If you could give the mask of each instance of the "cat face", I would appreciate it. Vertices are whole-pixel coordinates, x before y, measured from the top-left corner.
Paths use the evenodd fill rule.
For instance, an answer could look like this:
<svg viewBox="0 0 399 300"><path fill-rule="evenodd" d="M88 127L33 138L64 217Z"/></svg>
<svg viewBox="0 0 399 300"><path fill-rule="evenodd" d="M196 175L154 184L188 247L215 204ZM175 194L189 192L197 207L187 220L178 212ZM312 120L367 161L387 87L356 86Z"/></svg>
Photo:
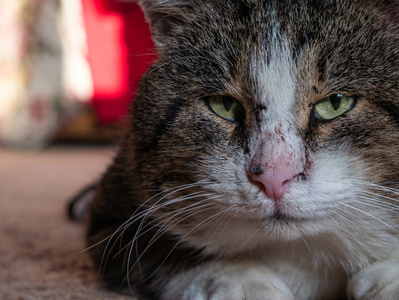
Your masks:
<svg viewBox="0 0 399 300"><path fill-rule="evenodd" d="M323 1L277 1L181 1L142 1L150 22L160 57L144 76L133 110L131 133L129 139L134 170L145 189L144 204L163 225L188 243L206 246L210 252L234 252L257 247L267 240L292 240L325 232L339 232L348 236L356 225L359 231L378 229L388 235L398 227L395 219L399 160L398 106L399 102L399 26L390 1Z"/></svg>

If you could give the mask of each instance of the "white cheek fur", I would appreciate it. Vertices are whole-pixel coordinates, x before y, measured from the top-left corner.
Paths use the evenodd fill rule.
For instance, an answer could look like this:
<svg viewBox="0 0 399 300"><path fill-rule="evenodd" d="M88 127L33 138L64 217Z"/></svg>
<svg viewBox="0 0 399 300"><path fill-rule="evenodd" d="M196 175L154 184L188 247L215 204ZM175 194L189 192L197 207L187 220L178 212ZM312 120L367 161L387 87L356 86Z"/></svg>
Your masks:
<svg viewBox="0 0 399 300"><path fill-rule="evenodd" d="M330 213L333 208L339 207L340 201L347 201L356 197L356 190L354 185L356 176L360 176L360 169L358 173L352 168L353 164L351 158L345 155L346 151L341 148L339 151L319 153L310 157L311 165L308 176L307 181L300 181L293 184L286 196L288 202L292 203L293 206L298 207L301 213L310 216L325 216Z"/></svg>

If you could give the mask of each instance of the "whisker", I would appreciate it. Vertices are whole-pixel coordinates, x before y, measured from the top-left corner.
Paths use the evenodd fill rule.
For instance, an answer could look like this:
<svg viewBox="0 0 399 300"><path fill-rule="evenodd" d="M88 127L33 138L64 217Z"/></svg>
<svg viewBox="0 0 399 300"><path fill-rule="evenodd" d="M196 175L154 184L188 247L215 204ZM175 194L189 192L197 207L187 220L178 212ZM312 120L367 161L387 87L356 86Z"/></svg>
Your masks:
<svg viewBox="0 0 399 300"><path fill-rule="evenodd" d="M383 207L392 209L396 211L399 211L399 206L394 204L393 204L378 200L378 199L366 197L364 196L358 196L358 199L360 199L363 201L357 200L357 202L364 203L366 204L367 202L371 207L373 203L374 205L373 206L378 208Z"/></svg>
<svg viewBox="0 0 399 300"><path fill-rule="evenodd" d="M199 181L195 183L186 184L171 188L160 192L150 198L141 204L135 211L130 218L120 225L110 236L106 238L102 241L95 245L98 245L108 239L109 239L105 247L103 252L103 256L100 265L99 272L101 273L102 266L107 263L110 254L118 239L121 239L121 237L127 228L132 224L144 216L144 221L155 205L156 205L167 197L169 197L175 193L182 191L186 189L205 184L207 181ZM139 213L137 213L140 209L150 201L161 195L166 194L159 199L148 209L146 209ZM108 249L112 240L119 231L122 231L112 245L108 251ZM178 198L172 203L176 203ZM170 203L165 203L164 205L172 204ZM106 253L109 255L105 258ZM199 191L195 193L200 193Z"/></svg>
<svg viewBox="0 0 399 300"><path fill-rule="evenodd" d="M172 204L194 198L205 195L200 193L202 192L195 192L190 194L179 197L160 204L158 204L158 203L165 198L163 197L155 203L150 207L142 212L142 213L137 215L131 220L129 225L132 224L137 221L141 218L143 218L140 223L132 240L136 240L141 229L141 228L145 222L153 212L160 209ZM170 196L172 194L178 191L172 191L174 192L168 194L166 197ZM123 229L126 230L127 228Z"/></svg>
<svg viewBox="0 0 399 300"><path fill-rule="evenodd" d="M217 231L218 232L219 232L219 237L222 233L224 229L225 230L228 223L230 223L231 219L232 218L228 218L226 223L222 231L219 231L219 230L220 226L224 223L222 222L220 223L214 231L212 235L209 239L209 241L213 241L212 240L214 237ZM219 217L221 218L224 216L222 215ZM236 216L237 212L236 214L233 216ZM225 239L224 240L225 242Z"/></svg>
<svg viewBox="0 0 399 300"><path fill-rule="evenodd" d="M177 215L185 213L190 212L193 210L200 208L204 208L205 207L213 205L209 203L207 204L196 207L191 207L191 209L189 209L185 210L183 207L182 211L174 212L170 212L164 215L173 215L167 219L162 222L166 223L170 220L175 216L174 213L178 214ZM158 227L162 218L163 217L159 217L155 219L154 219L150 222L146 224L144 228L148 226L149 225L154 224L156 224L151 227L140 233L137 237L137 239L154 229ZM135 243L134 242L133 238L129 243L124 246L115 254L113 258L114 258L118 255L124 250L128 247L129 247L131 243ZM154 238L158 233L159 232L156 232L149 242L150 244ZM204 200L199 202L200 203L195 203L189 206L191 206L195 204L199 204L206 201L207 199ZM162 230L164 225L160 227L158 231Z"/></svg>
<svg viewBox="0 0 399 300"><path fill-rule="evenodd" d="M165 225L167 225L168 222L180 214L182 214L186 215L186 214L196 210L196 209L208 207L213 205L213 203L207 203L207 204L197 207L193 207L187 210L178 211L176 214L174 214L166 220L163 223L163 224L158 230L149 242L150 244L157 235L159 231L160 233L163 229ZM190 214L189 216L180 220L183 221L187 219L187 218L191 216ZM205 199L204 202L207 201L212 200L210 199ZM174 223L171 224L174 225ZM176 224L178 224L177 222ZM170 226L169 228L171 228Z"/></svg>
<svg viewBox="0 0 399 300"><path fill-rule="evenodd" d="M373 215L366 212L360 209L346 203L341 202L341 204L347 207L355 210L379 222L387 227L391 229L396 233L399 234L399 231L397 230L393 227L385 222L374 216Z"/></svg>
<svg viewBox="0 0 399 300"><path fill-rule="evenodd" d="M375 190L380 190L395 194L399 196L399 189L394 188L386 186L384 186L374 183L362 180L353 180L353 181L361 184L362 185L366 186ZM391 199L397 201L399 201L396 199Z"/></svg>
<svg viewBox="0 0 399 300"><path fill-rule="evenodd" d="M143 207L150 201L161 195L165 193L167 193L167 194L160 198L157 202L161 201L177 192L179 192L186 189L198 186L205 185L210 183L212 182L204 181L198 181L198 182L187 184L182 185L175 187L170 188L166 190L160 192L150 198L142 203L135 211L132 215L132 216L136 215L139 210Z"/></svg>
<svg viewBox="0 0 399 300"><path fill-rule="evenodd" d="M132 251L133 244L131 244L129 252L129 256L127 266L127 276L126 276L124 281L123 282L127 281L130 286L130 281L129 276L130 278L130 273L139 262L141 258L149 248L151 246L149 245L142 251L141 255L137 258L135 263L129 268L131 255ZM161 265L163 264L172 252L177 246L178 242L173 249L169 253L165 258ZM191 214L190 216L192 216L201 212L202 212L202 210ZM154 274L158 271L160 267L154 272ZM200 224L203 223L202 221ZM196 228L198 226L197 224ZM180 239L179 243L181 241ZM190 231L191 232L193 229ZM158 237L159 238L161 235ZM186 235L183 237L184 238ZM153 243L155 242L154 240ZM149 276L150 277L153 275Z"/></svg>
<svg viewBox="0 0 399 300"><path fill-rule="evenodd" d="M141 255L139 257L138 255L137 261L139 261L145 252L162 236L162 234L166 232L166 230L163 230L165 231L158 233L157 231L157 236L152 238L151 241L143 251ZM211 208L204 208L188 215L178 221L173 223L172 226L168 227L169 230L174 226L191 217L196 214L198 214L206 211L210 209ZM131 266L134 267L134 266L135 265Z"/></svg>
<svg viewBox="0 0 399 300"><path fill-rule="evenodd" d="M139 225L135 235L132 240L136 240L141 229L143 225L148 218L153 212L171 204L172 204L183 201L197 197L199 196L197 195L201 195L200 192L196 192L191 194L185 195L180 197L161 204L157 206L156 205L159 201L156 202L153 206L148 209L146 214L144 216ZM194 196L195 193L195 197Z"/></svg>
<svg viewBox="0 0 399 300"><path fill-rule="evenodd" d="M394 202L398 202L399 204L399 200L391 197L388 197L388 196L375 193L368 191L364 190L366 191L363 191L364 194L368 194L369 195L379 197L377 198L382 198L393 201Z"/></svg>
<svg viewBox="0 0 399 300"><path fill-rule="evenodd" d="M306 247L310 254L311 256L312 254L312 253L311 249L308 244L305 237L302 237L301 239L304 243Z"/></svg>
<svg viewBox="0 0 399 300"><path fill-rule="evenodd" d="M243 248L244 250L245 245L260 231L261 227L257 227L259 228L251 234L241 246L238 252L240 252Z"/></svg>
<svg viewBox="0 0 399 300"><path fill-rule="evenodd" d="M350 227L355 226L356 226L356 223L351 220L347 218L342 214L340 214L340 213L336 211L332 211L332 213L336 214L339 217L345 221ZM339 208L335 208L338 210L344 213L346 213L348 212L344 210ZM331 217L335 220L332 216ZM340 227L338 224L337 225Z"/></svg>
<svg viewBox="0 0 399 300"><path fill-rule="evenodd" d="M225 210L215 214L214 215L207 218L198 224L189 231L183 236L180 239L175 245L169 252L165 257L161 264L160 265L148 278L150 278L155 274L158 272L158 271L166 261L171 254L176 248L188 235L194 231L194 230L199 229L205 226L215 218L221 214L225 214L229 209L230 208L225 209Z"/></svg>

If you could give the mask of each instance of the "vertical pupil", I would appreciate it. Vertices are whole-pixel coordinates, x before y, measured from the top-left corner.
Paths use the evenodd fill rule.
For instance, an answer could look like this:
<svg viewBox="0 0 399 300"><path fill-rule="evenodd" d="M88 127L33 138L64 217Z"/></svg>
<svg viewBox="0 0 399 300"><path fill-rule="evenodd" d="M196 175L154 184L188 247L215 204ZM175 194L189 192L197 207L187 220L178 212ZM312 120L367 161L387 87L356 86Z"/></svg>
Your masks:
<svg viewBox="0 0 399 300"><path fill-rule="evenodd" d="M330 101L332 106L334 110L337 110L339 108L341 100L342 95L338 94L336 95L334 95L330 96Z"/></svg>
<svg viewBox="0 0 399 300"><path fill-rule="evenodd" d="M233 103L234 100L230 98L224 97L223 100L223 105L226 111L230 111L231 107L232 107Z"/></svg>

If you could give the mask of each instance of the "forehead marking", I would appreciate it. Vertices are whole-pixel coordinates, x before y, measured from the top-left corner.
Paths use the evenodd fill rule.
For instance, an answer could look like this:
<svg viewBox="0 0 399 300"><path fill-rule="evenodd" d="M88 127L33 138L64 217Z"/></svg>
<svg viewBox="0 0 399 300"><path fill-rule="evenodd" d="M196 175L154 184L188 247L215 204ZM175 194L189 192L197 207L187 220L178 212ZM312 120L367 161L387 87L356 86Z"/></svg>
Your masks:
<svg viewBox="0 0 399 300"><path fill-rule="evenodd" d="M271 38L270 46L268 50L255 48L253 54L251 65L251 75L255 90L255 98L256 106L264 106L268 109L261 113L266 114L269 119L272 115L280 117L290 112L294 103L295 95L295 65L292 54L287 41L278 34L277 35L276 29Z"/></svg>
<svg viewBox="0 0 399 300"><path fill-rule="evenodd" d="M295 62L287 40L282 37L276 30L274 30L267 49L254 48L251 64L251 79L254 85L254 98L256 113L256 121L258 130L254 132L250 139L249 147L253 155L268 156L266 160L270 163L284 152L289 152L291 157L295 158L300 151L300 143L296 134L295 116L293 114L293 108L295 99L296 83L295 77L296 69ZM262 110L257 109L260 105L267 108Z"/></svg>

